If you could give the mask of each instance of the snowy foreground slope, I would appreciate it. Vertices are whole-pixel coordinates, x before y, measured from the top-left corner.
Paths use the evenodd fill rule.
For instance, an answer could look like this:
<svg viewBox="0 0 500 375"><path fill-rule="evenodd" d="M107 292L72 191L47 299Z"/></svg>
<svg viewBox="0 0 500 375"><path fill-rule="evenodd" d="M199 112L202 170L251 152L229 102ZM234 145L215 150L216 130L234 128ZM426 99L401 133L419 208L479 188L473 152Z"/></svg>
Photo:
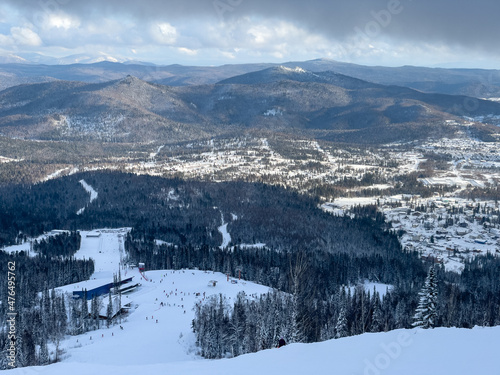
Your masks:
<svg viewBox="0 0 500 375"><path fill-rule="evenodd" d="M500 336L500 327L493 328L478 328L471 330L450 329L418 330L401 330L385 333L368 334L313 344L294 344L278 349L273 349L224 360L215 360L165 361L170 355L171 348L167 345L152 348L147 336L137 342L131 341L126 342L135 354L128 356L118 347L109 347L103 352L104 347L97 347L87 352L89 358L77 360L70 358L61 363L48 366L10 370L14 374L36 374L71 375L89 374L126 375L139 374L158 375L162 374L211 375L234 374L246 375L263 374L343 374L347 375L360 374L428 375L461 374L500 374L500 360L496 343ZM154 362L143 355L148 352L148 348L161 353Z"/></svg>
<svg viewBox="0 0 500 375"><path fill-rule="evenodd" d="M465 329L440 328L432 330L398 330L386 333L372 333L314 344L291 344L279 349L272 349L225 360L205 360L197 355L194 335L191 330L191 322L194 316L193 306L212 295L221 293L233 299L239 291L243 290L250 296L257 296L268 291L267 287L240 280L228 279L224 274L193 270L169 271L146 271L146 281L136 269L122 269L122 277L134 276L133 282L143 284L134 292L123 296L123 303L132 302L133 307L127 317L118 325L67 338L61 345L66 351L62 362L48 366L6 370L13 374L83 375L94 374L119 375L138 374L157 375L164 374L209 375L232 374L316 374L403 374L407 375L422 374L500 374L500 358L496 344L500 337L500 327ZM99 237L87 236L88 232L82 232L82 246L76 257L95 258L96 271L89 281L63 287L57 290L70 292L112 281L112 274L117 268L123 255L123 237L128 229L93 231L101 233Z"/></svg>

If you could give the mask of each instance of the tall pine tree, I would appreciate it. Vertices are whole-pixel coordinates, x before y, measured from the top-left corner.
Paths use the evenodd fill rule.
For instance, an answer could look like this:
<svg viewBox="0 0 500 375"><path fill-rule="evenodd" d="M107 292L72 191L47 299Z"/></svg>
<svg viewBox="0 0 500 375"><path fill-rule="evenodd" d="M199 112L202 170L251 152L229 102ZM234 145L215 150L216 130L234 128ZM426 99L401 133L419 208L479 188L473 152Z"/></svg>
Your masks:
<svg viewBox="0 0 500 375"><path fill-rule="evenodd" d="M437 280L434 268L432 265L429 270L424 286L419 294L420 300L414 316L414 321L412 325L413 327L428 328L433 328L436 322L437 312Z"/></svg>

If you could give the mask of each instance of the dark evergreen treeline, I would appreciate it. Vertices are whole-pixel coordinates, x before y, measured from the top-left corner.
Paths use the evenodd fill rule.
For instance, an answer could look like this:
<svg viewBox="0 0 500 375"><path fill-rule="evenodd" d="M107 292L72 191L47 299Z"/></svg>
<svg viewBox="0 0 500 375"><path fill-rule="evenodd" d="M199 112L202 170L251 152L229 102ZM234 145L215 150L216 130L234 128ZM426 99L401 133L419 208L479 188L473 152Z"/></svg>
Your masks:
<svg viewBox="0 0 500 375"><path fill-rule="evenodd" d="M360 285L349 289L342 287L319 299L312 299L310 292L293 294L274 291L258 298L245 296L241 293L233 303L223 296L214 296L208 303L197 306L193 326L202 355L208 358L219 358L247 353L274 347L282 336L288 342L310 342L342 337L369 332L385 331L398 328L408 328L412 326L414 312L417 306L417 290L405 289L396 287L382 296L375 290L371 293ZM500 273L500 259L489 255L478 257L467 263L464 272L460 274L444 271L442 267L436 267L438 288L435 326L470 328L477 326L492 326L500 324L500 284L498 280ZM418 282L419 287L423 284Z"/></svg>
<svg viewBox="0 0 500 375"><path fill-rule="evenodd" d="M425 275L424 266L416 253L402 251L397 241L382 254L362 254L317 252L264 248L242 248L238 246L228 249L222 249L205 245L199 246L157 245L153 237L148 237L133 228L125 239L125 248L132 262L145 262L147 269L170 269L197 268L225 273L235 276L241 271L246 279L290 293L292 289L289 276L298 258L307 266L307 278L304 271L302 284L307 282L323 296L331 293L343 285L353 284L366 279L396 285L406 289L412 285L414 280L424 279ZM379 241L384 240L388 246L391 242L384 237L395 240L395 236L387 232L382 232L383 234Z"/></svg>
<svg viewBox="0 0 500 375"><path fill-rule="evenodd" d="M145 262L149 269L201 268L236 275L241 271L244 278L273 287L277 291L256 299L240 295L233 307L222 295L198 309L193 325L203 354L211 358L244 353L274 346L278 337L283 336L288 341L310 342L373 331L410 327L427 269L416 253L402 251L396 235L384 229L384 219L374 206L354 207L355 219L332 216L318 209L318 200L276 187L244 182L217 183L179 180L110 172L87 172L32 186L5 187L0 190L0 246L19 242L48 230L129 226L134 228L126 239L125 246L131 260ZM93 271L92 261L75 261L70 255L77 249L78 233L74 233L33 245L40 254L32 258L22 253L9 256L0 252L2 268L10 261L16 262L19 279L17 291L20 321L19 338L27 363L43 363L46 341L36 332L33 336L25 328L43 318L51 322L46 339L56 342L61 330L72 333L83 332L96 326L98 319L87 319L96 315L99 306L74 303L66 307L67 323L64 329L53 323L62 320L62 302L48 292L51 288L88 278ZM438 292L437 325L465 327L500 324L500 262L493 255L469 261L461 275L447 273L437 266ZM382 297L361 287L351 287L366 280L393 285L393 289ZM227 249L219 249L223 237L218 229L224 222L233 240ZM98 198L89 204L89 195L78 182L84 178L98 193ZM264 248L250 248L244 244L266 243ZM4 300L7 287L0 285L0 299ZM0 315L5 316L6 305L0 305ZM163 240L173 245L157 245L156 240ZM5 335L0 334L0 346L6 343ZM80 215L75 214L83 206L86 210ZM40 349L33 357L33 347Z"/></svg>
<svg viewBox="0 0 500 375"><path fill-rule="evenodd" d="M197 267L226 273L235 276L241 271L245 279L268 285L280 291L256 300L239 298L234 306L222 295L205 305L197 307L197 314L193 324L202 353L209 358L217 358L245 353L272 347L277 343L278 336L283 336L288 341L311 342L369 332L385 331L400 328L411 328L413 316L418 303L418 293L424 282L427 267L415 253L407 253L395 249L384 254L358 254L311 252L296 252L263 248L245 248L223 249L207 247L156 245L154 240L137 231L132 231L127 238L125 244L130 257L135 261L144 261L150 269L172 268L176 269ZM447 272L437 265L438 291L436 326L471 328L476 325L490 326L500 324L500 260L491 254L468 261L462 274ZM395 286L382 297L375 291L366 291L364 287L345 288L346 285L356 285L366 279Z"/></svg>
<svg viewBox="0 0 500 375"><path fill-rule="evenodd" d="M70 230L109 227L133 227L149 236L171 243L196 246L205 244L214 247L222 244L222 235L217 229L225 222L232 239L232 245L262 243L274 248L306 248L312 251L363 253L383 251L386 246L378 223L370 219L355 220L345 217L335 217L318 209L319 200L284 189L257 183L231 182L220 183L193 181L127 174L116 172L86 172L35 185L0 188L0 246L19 242L52 229L65 229ZM89 204L89 195L79 183L83 179L98 192L98 198ZM84 207L84 211L80 216L75 213Z"/></svg>
<svg viewBox="0 0 500 375"><path fill-rule="evenodd" d="M57 179L34 185L23 185L5 186L0 188L0 248L7 245L17 244L54 229L67 229L76 230L75 221L78 217L75 213L88 202L89 196L79 183L77 178Z"/></svg>
<svg viewBox="0 0 500 375"><path fill-rule="evenodd" d="M225 357L232 357L247 353L274 347L280 338L291 336L291 316L290 312L291 296L276 292L260 296L257 300L246 296L244 292L239 292L233 305L224 295L214 295L205 304L197 304L195 308L195 318L193 322L193 328L196 333L197 343L201 350L201 355L206 358L213 359Z"/></svg>
<svg viewBox="0 0 500 375"><path fill-rule="evenodd" d="M48 365L51 361L48 349L48 343L54 343L56 347L54 359L57 362L62 352L59 343L67 333L69 321L66 306L66 297L62 295L57 295L53 289L50 293L46 288L42 293L38 294L32 299L30 308L18 308L16 319L16 366L21 367L39 365ZM7 347L10 341L7 333L2 331L0 334L0 344L3 349ZM6 359L6 351L3 351L0 356L0 369L5 369L10 368Z"/></svg>
<svg viewBox="0 0 500 375"><path fill-rule="evenodd" d="M42 292L44 288L49 289L77 282L88 279L94 271L94 263L91 259L85 260L78 260L71 258L58 259L39 256L30 257L26 253L22 252L10 254L0 251L0 271L3 275L7 275L8 262L15 262L16 286L16 294L17 298L16 305L24 308L28 308L32 307L32 302L35 298L38 292ZM7 300L7 278L3 276L0 280L0 301Z"/></svg>
<svg viewBox="0 0 500 375"><path fill-rule="evenodd" d="M37 253L48 258L57 257L71 257L80 249L81 236L79 232L74 231L70 232L64 232L54 236L50 236L44 239L33 241L33 250Z"/></svg>
<svg viewBox="0 0 500 375"><path fill-rule="evenodd" d="M294 295L275 291L259 296L247 296L242 291L233 302L221 295L213 296L207 303L197 305L193 325L201 355L207 358L215 358L230 357L275 347L281 337L287 342L312 342L344 337L369 332L376 332L393 329L406 324L406 312L399 308L395 312L391 310L393 301L389 293L383 299L377 291L367 292L362 285L351 289L341 288L324 301L315 301L314 308L309 310L309 315L304 316ZM316 337L306 337L313 332Z"/></svg>
<svg viewBox="0 0 500 375"><path fill-rule="evenodd" d="M281 291L273 297L264 297L258 302L241 302L247 310L243 316L255 315L251 318L262 323L268 318L262 311L280 311L280 320L271 320L265 328L284 336L289 341L315 342L340 335L345 336L371 331L388 330L403 327L410 327L410 320L417 303L417 295L426 274L425 267L416 253L401 251L400 246L390 247L383 253L359 254L318 252L263 248L241 248L236 246L232 249L212 248L208 246L194 247L190 246L156 245L154 239L134 230L126 238L125 247L131 260L135 262L145 262L148 269L176 269L197 267L237 276L240 271L245 279L267 285ZM235 307L228 306L226 302L217 301L198 308L198 315L194 323L201 349L205 351L204 343L216 341L216 349L207 349L209 358L215 352L226 356L226 349L237 339L220 327L233 316ZM394 290L381 299L377 293L366 292L363 287L357 288L352 292L343 288L348 285L355 285L366 280L393 285ZM248 346L246 350L269 348L276 336L268 337L263 345L262 333L250 324L249 330L257 337L248 338L244 336L240 340L251 340L254 344ZM201 337L205 332L218 332L218 339ZM342 332L336 329L341 315L346 322ZM259 305L270 300L281 307ZM203 321L206 317L217 320L209 322ZM237 353L241 351L233 348L228 352ZM385 232L389 238L394 236ZM392 242L385 240L386 245ZM344 308L343 316L340 308Z"/></svg>
<svg viewBox="0 0 500 375"><path fill-rule="evenodd" d="M465 198L475 200L473 199L488 200L495 200L496 202L500 200L500 187L496 186L490 186L485 188L470 188L462 191L460 195Z"/></svg>
<svg viewBox="0 0 500 375"><path fill-rule="evenodd" d="M493 326L500 325L500 259L494 255L490 254L483 256L478 256L473 259L466 261L464 271L460 274L439 270L438 275L438 317L437 325L442 326L450 326L466 328L471 328L476 325L483 326Z"/></svg>
<svg viewBox="0 0 500 375"><path fill-rule="evenodd" d="M70 257L63 258L38 255L31 257L24 252L10 254L0 251L0 274L7 276L9 265L14 265L14 288L8 289L8 277L0 277L0 327L6 327L7 312L13 312L8 308L12 306L16 315L16 341L17 359L16 363L18 367L42 364L47 364L49 360L47 345L51 341L58 346L59 341L67 333L70 322L70 317L67 312L65 297L48 291L56 287L88 279L94 271L94 262L90 260L76 260ZM0 358L0 368L4 370L7 366L5 359L6 353L5 349L9 341L7 332L2 328L0 332L0 347L2 351ZM15 291L13 304L8 304L9 291ZM60 349L56 349L56 358L58 355Z"/></svg>

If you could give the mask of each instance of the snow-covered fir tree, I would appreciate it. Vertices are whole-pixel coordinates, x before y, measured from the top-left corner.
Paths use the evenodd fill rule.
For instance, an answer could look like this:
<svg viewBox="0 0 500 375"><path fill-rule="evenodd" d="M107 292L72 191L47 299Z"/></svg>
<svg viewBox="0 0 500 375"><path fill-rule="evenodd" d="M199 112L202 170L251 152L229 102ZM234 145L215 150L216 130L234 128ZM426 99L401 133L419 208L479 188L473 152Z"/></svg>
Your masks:
<svg viewBox="0 0 500 375"><path fill-rule="evenodd" d="M372 309L372 317L370 331L373 332L379 332L382 330L383 326L383 319L384 319L380 304L380 296L378 292L374 289L371 305L373 306Z"/></svg>
<svg viewBox="0 0 500 375"><path fill-rule="evenodd" d="M108 299L107 312L107 317L106 324L108 328L110 327L113 316L113 303L111 294L111 290L109 293Z"/></svg>
<svg viewBox="0 0 500 375"><path fill-rule="evenodd" d="M413 327L428 328L433 328L436 322L437 312L436 310L437 306L437 281L434 267L432 266L429 270L424 286L419 294L419 304L413 317L414 321L412 324Z"/></svg>
<svg viewBox="0 0 500 375"><path fill-rule="evenodd" d="M41 343L40 348L38 364L41 365L45 365L49 364L50 360L48 348L47 344L47 340L44 338L43 338Z"/></svg>
<svg viewBox="0 0 500 375"><path fill-rule="evenodd" d="M335 338L341 338L349 336L348 325L346 314L346 309L344 305L342 305L340 310L335 329Z"/></svg>
<svg viewBox="0 0 500 375"><path fill-rule="evenodd" d="M89 315L87 299L87 290L85 290L84 296L81 300L81 308L80 312L81 314L82 332L87 332L88 330L88 321Z"/></svg>

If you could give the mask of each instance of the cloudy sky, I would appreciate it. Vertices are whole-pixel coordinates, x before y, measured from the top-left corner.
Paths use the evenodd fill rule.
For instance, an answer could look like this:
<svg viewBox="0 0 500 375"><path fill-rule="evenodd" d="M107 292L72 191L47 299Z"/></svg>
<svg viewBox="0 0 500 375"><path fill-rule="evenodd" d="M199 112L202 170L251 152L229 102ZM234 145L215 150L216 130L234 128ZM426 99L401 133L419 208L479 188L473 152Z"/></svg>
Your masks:
<svg viewBox="0 0 500 375"><path fill-rule="evenodd" d="M434 66L500 68L500 47L498 39L500 32L500 2L492 0L294 0L26 0L1 0L0 5L0 55L11 54L25 56L32 53L58 57L79 54L94 56L110 56L120 60L139 60L161 64L218 65L230 63L263 62L278 62L324 58L370 65L417 65Z"/></svg>

